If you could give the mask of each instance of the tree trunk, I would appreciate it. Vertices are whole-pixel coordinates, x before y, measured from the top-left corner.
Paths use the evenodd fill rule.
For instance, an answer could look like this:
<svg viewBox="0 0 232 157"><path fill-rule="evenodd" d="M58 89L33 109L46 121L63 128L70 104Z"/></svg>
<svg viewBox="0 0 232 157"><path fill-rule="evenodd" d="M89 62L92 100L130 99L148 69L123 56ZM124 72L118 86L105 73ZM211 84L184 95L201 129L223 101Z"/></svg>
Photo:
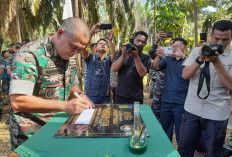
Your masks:
<svg viewBox="0 0 232 157"><path fill-rule="evenodd" d="M78 0L78 7L79 17L83 19L82 5L82 0Z"/></svg>
<svg viewBox="0 0 232 157"><path fill-rule="evenodd" d="M156 40L156 0L154 0L154 43Z"/></svg>
<svg viewBox="0 0 232 157"><path fill-rule="evenodd" d="M185 26L184 28L186 21L186 15L184 18L183 27L182 34L182 38L184 38Z"/></svg>
<svg viewBox="0 0 232 157"><path fill-rule="evenodd" d="M17 42L21 42L22 41L21 36L20 22L19 19L19 0L16 0L16 20L17 34Z"/></svg>
<svg viewBox="0 0 232 157"><path fill-rule="evenodd" d="M79 54L75 57L77 57L78 71L78 73L79 83L80 81L79 85L81 90L83 90L83 84L82 77L83 79L82 74L82 68L84 68L80 66L82 65L81 62L81 55ZM79 0L72 0L73 16L74 17L80 17L81 19L80 14L80 9L79 11L80 7L79 4Z"/></svg>
<svg viewBox="0 0 232 157"><path fill-rule="evenodd" d="M79 17L79 0L72 0L73 16L74 17Z"/></svg>
<svg viewBox="0 0 232 157"><path fill-rule="evenodd" d="M193 5L194 9L193 7L194 11L194 19L195 33L195 48L197 46L198 42L198 22L197 24L198 20L197 22L198 18L197 6L197 2L195 0L191 0L193 1Z"/></svg>

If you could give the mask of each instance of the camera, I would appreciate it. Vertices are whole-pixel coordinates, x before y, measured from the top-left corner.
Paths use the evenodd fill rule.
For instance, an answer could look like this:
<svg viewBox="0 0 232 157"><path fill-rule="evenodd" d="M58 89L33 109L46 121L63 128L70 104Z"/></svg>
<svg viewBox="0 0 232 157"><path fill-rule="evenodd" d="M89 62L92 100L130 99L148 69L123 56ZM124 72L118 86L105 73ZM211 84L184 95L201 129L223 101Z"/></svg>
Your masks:
<svg viewBox="0 0 232 157"><path fill-rule="evenodd" d="M202 49L202 55L207 57L208 56L215 56L216 51L220 54L222 54L224 52L223 49L223 45L221 43L217 42L214 43L210 45L205 45Z"/></svg>
<svg viewBox="0 0 232 157"><path fill-rule="evenodd" d="M130 43L126 44L126 51L129 51L127 52L135 50L136 45L133 44L133 38L129 38L129 42Z"/></svg>

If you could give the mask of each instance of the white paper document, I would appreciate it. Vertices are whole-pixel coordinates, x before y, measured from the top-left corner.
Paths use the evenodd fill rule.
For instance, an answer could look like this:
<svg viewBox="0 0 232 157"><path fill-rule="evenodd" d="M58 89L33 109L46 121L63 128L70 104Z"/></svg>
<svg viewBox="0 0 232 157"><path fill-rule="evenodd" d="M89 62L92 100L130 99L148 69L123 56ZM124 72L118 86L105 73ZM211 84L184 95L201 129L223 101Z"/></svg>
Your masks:
<svg viewBox="0 0 232 157"><path fill-rule="evenodd" d="M95 109L87 109L83 111L82 111L80 115L76 121L75 124L89 124L90 122Z"/></svg>

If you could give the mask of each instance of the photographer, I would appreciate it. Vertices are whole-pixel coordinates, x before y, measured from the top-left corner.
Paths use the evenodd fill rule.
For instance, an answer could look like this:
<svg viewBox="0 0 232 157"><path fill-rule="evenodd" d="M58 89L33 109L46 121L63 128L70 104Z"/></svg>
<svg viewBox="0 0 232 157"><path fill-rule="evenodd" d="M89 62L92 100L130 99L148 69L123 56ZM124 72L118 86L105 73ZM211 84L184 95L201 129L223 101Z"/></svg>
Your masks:
<svg viewBox="0 0 232 157"><path fill-rule="evenodd" d="M170 57L168 57L162 58L162 57L165 53L164 49L161 46L157 51L157 56L153 62L152 69L157 70L161 70L166 69L164 84L161 102L161 104L160 121L163 128L168 137L169 137L170 141L172 141L173 131L173 126L175 122L175 128L177 144L179 141L179 129L181 124L182 116L184 113L184 104L187 94L188 87L189 83L189 80L184 80L182 77L182 71L183 69L182 64L186 58L186 56L184 53L187 47L187 41L182 38L175 38L172 47L173 48L173 52Z"/></svg>
<svg viewBox="0 0 232 157"><path fill-rule="evenodd" d="M107 34L107 40L103 38L102 38L97 41L96 50L96 54L91 53L87 51L82 51L82 55L86 65L86 69L85 86L85 90L86 94L89 98L94 104L106 104L110 103L110 69L116 53L115 45L113 39L114 34L113 30L110 30ZM99 23L94 26L92 30L95 32L101 32L102 30L100 29L101 23ZM108 44L108 40L110 45L111 51L111 56L107 56L106 54L109 48Z"/></svg>
<svg viewBox="0 0 232 157"><path fill-rule="evenodd" d="M136 33L133 40L133 44L129 44L129 46L123 46L121 51L119 51L115 58L116 61L113 63L111 68L113 72L118 72L118 84L116 90L115 103L133 104L136 101L140 102L142 105L143 101L143 77L149 70L151 64L151 60L149 55L144 54L142 51L147 42L148 36L145 32L141 31L140 31ZM129 47L133 49L132 50L128 50Z"/></svg>
<svg viewBox="0 0 232 157"><path fill-rule="evenodd" d="M219 42L215 45L207 45L208 49L204 48L195 48L191 53L186 61L183 65L185 67L183 71L182 75L184 79L190 79L188 94L185 103L185 113L182 122L180 130L180 141L178 149L179 152L182 157L186 157L193 156L196 147L202 130L206 131L207 135L206 142L206 147L208 156L213 157L218 157L222 155L223 145L225 138L227 125L229 116L231 112L230 106L230 102L231 98L229 93L232 89L232 52L229 46L231 42L232 38L232 22L227 20L222 20L215 23L212 30L211 39L212 43ZM208 91L204 82L201 92L198 98L197 92L201 70L200 68L206 69L205 67L209 62L210 87L210 91ZM209 93L208 97L205 99L200 99L199 97L202 96L208 95L206 94ZM221 50L220 44L222 44L225 50Z"/></svg>

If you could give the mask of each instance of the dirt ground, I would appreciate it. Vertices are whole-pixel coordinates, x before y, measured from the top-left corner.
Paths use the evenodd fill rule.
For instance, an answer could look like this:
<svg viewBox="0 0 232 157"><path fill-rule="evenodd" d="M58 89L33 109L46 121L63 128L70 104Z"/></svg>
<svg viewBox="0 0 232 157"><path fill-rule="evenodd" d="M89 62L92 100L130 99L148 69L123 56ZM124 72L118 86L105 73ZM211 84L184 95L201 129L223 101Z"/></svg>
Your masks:
<svg viewBox="0 0 232 157"><path fill-rule="evenodd" d="M0 157L7 157L10 153L11 152L10 149L10 137L9 133L8 129L9 131L9 126L5 124L5 123L9 117L9 108L10 110L9 104L8 106L4 106L3 111L3 116L1 121L0 122Z"/></svg>
<svg viewBox="0 0 232 157"><path fill-rule="evenodd" d="M5 124L5 123L9 117L9 108L10 110L9 104L8 106L4 106L3 111L3 116L1 121L0 122L0 157L6 157L11 153L10 146L10 137L9 133L8 129L9 131L9 126ZM144 104L146 104L151 105L152 101L153 100L149 99L149 93L145 92L144 95ZM177 149L177 146L176 141L174 136L173 143L173 144ZM227 134L227 138L230 134L230 131L228 129Z"/></svg>

